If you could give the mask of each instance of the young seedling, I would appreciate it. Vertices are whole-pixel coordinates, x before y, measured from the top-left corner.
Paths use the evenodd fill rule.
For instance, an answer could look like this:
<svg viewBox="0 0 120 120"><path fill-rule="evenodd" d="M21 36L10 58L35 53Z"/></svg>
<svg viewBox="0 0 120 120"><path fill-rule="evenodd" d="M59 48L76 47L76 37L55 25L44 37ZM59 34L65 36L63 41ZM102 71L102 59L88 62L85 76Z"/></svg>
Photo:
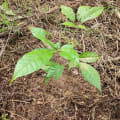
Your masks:
<svg viewBox="0 0 120 120"><path fill-rule="evenodd" d="M42 41L47 47L45 48L38 48L26 54L17 62L12 79L10 82L11 85L16 78L21 77L30 74L41 69L43 69L47 74L45 82L48 83L51 78L54 77L56 80L59 79L63 72L64 68L64 66L57 63L51 60L51 59L55 53L59 55L65 59L68 60L68 68L70 69L74 67L78 67L80 70L82 74L87 81L94 86L101 92L101 86L99 73L90 65L88 63L94 62L98 60L99 58L98 54L97 54L93 52L83 52L83 53L79 55L76 50L75 50L73 45L68 44L61 46L61 44L59 42L55 44L50 41L46 38L46 35L48 35L48 32L41 28L31 27L29 27L30 31L32 32L33 36Z"/></svg>
<svg viewBox="0 0 120 120"><path fill-rule="evenodd" d="M81 6L78 8L77 15L77 20L81 23L78 25L75 24L75 14L72 8L70 7L69 7L62 5L61 8L61 12L71 21L68 21L61 24L64 25L68 27L77 28L78 28L82 29L87 30L86 26L85 26L82 24L89 20L93 19L99 16L100 16L100 15L103 11L104 8L102 7L95 7L85 6Z"/></svg>

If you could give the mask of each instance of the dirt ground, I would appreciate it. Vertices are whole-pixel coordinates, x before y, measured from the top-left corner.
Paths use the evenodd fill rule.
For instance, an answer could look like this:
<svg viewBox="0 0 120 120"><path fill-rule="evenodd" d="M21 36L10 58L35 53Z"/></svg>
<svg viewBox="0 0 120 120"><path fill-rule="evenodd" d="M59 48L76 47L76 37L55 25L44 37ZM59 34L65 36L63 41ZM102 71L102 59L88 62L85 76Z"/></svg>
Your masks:
<svg viewBox="0 0 120 120"><path fill-rule="evenodd" d="M9 4L9 8L13 10L17 15L22 16L22 18L17 18L14 22L22 24L17 27L13 26L12 30L9 30L0 34L0 49L1 53L0 60L0 118L2 120L2 115L6 115L7 119L12 120L120 120L120 12L116 12L116 9L120 11L120 0L8 0ZM41 70L32 74L19 78L13 82L12 86L9 86L9 81L11 80L15 66L19 58L20 58L26 53L36 48L44 47L40 41L33 37L28 28L29 25L34 25L34 26L43 28L51 33L51 41L55 43L59 41L63 44L74 44L76 50L80 53L87 51L93 51L97 53L101 56L97 62L92 64L99 72L101 77L102 91L102 95L92 86L86 81L84 79L78 71L78 69L73 69L69 72L66 68L61 78L57 81L53 79L50 81L48 85L45 85L45 73ZM92 29L92 31L86 31L78 29L67 28L60 25L66 19L61 13L60 9L60 5L64 5L69 6L73 8L75 12L80 5L101 6L105 7L103 14L95 20L91 20L85 23L86 26ZM65 61L61 60L60 58L56 57L55 59L65 65ZM0 4L2 4L1 0ZM16 30L20 30L16 32Z"/></svg>

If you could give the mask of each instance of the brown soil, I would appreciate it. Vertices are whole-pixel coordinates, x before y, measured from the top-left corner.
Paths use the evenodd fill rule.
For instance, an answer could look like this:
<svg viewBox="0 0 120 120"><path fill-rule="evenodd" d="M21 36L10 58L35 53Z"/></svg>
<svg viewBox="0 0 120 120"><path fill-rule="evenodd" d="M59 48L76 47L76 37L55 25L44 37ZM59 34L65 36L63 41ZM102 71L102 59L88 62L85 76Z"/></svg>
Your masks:
<svg viewBox="0 0 120 120"><path fill-rule="evenodd" d="M0 50L2 54L0 60L0 117L4 114L6 114L9 120L120 120L120 18L115 12L115 8L120 9L120 1L118 0L54 0L34 0L9 0L9 7L15 12L19 15L23 15L24 18L16 20L16 23L24 23L17 28L12 27L14 31L19 28L20 32L16 33L11 31L0 33ZM26 53L36 48L40 47L44 47L42 43L38 40L34 38L28 29L29 24L34 26L44 28L52 34L51 39L54 43L59 41L63 44L71 43L75 45L76 50L80 53L84 51L93 51L97 53L101 56L100 60L96 63L92 64L99 72L101 77L102 87L102 95L92 86L87 82L86 82L77 69L73 69L69 72L66 68L61 78L57 81L53 79L46 86L44 82L45 78L45 73L41 70L32 74L18 79L13 82L12 86L9 86L9 82L12 77L14 69L18 59L20 58ZM103 5L105 9L102 15L98 18L94 20L88 21L85 25L93 29L89 33L82 30L78 30L64 27L60 25L66 18L61 14L60 9L60 5L64 5L62 4L72 7L75 11L80 5L84 5L99 6ZM57 57L55 59L65 65L65 61ZM2 4L2 0L0 3Z"/></svg>

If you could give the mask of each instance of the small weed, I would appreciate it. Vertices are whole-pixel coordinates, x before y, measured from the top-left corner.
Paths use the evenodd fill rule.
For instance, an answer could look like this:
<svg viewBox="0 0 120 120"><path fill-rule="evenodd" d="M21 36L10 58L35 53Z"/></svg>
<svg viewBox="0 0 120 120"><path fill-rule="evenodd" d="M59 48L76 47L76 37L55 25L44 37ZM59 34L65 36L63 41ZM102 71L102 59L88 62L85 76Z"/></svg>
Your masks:
<svg viewBox="0 0 120 120"><path fill-rule="evenodd" d="M13 26L14 22L12 21L11 20L8 16L15 16L15 15L12 10L11 11L8 7L8 4L6 0L5 0L2 5L3 6L0 6L1 7L0 10L0 24L2 27L0 30L0 32L3 32L9 29Z"/></svg>
<svg viewBox="0 0 120 120"><path fill-rule="evenodd" d="M68 60L68 69L75 68L73 67L78 67L80 70L82 74L87 81L94 86L101 92L101 85L99 73L90 65L87 63L91 63L97 61L99 58L98 54L97 54L93 52L83 52L82 54L78 54L76 50L74 49L74 45L68 44L61 46L61 42L60 44L59 42L55 44L53 43L45 37L50 33L41 28L31 27L29 27L30 31L32 32L33 36L42 41L46 47L47 48L38 48L26 54L17 62L14 72L14 74L11 81L10 82L10 86L14 80L19 77L21 77L32 73L39 70L40 69L42 69L47 73L45 83L48 83L53 76L56 80L59 79L63 72L64 68L64 66L55 62L51 60L55 53L56 54L57 54L67 60Z"/></svg>
<svg viewBox="0 0 120 120"><path fill-rule="evenodd" d="M84 29L82 30L87 30L86 26L85 26L82 24L89 20L93 19L99 16L102 12L104 8L102 7L95 7L85 6L81 6L78 8L77 15L77 20L81 23L78 25L75 24L75 14L72 8L70 7L69 7L62 5L61 8L61 12L71 21L68 21L61 24L64 25L68 27L77 28Z"/></svg>

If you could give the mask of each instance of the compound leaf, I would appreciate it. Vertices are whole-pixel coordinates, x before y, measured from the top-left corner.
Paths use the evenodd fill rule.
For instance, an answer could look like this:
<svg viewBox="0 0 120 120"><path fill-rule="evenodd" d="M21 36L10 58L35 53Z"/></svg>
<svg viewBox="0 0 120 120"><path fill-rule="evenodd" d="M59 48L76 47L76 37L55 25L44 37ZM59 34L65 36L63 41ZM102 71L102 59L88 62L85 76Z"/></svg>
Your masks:
<svg viewBox="0 0 120 120"><path fill-rule="evenodd" d="M46 78L45 82L48 83L51 78L54 77L57 81L62 74L64 69L64 67L62 65L52 62L48 65L50 65L47 71L48 73L46 77Z"/></svg>
<svg viewBox="0 0 120 120"><path fill-rule="evenodd" d="M83 23L87 21L95 18L99 16L103 11L104 7L96 7L84 6L80 6L78 9L77 14L77 18L80 22L81 20L81 23Z"/></svg>
<svg viewBox="0 0 120 120"><path fill-rule="evenodd" d="M11 81L10 80L10 85L13 81L14 80L19 77L21 77L34 72L44 67L49 61L52 57L53 55L53 51L49 49L36 49L24 55L17 63L15 69L14 74Z"/></svg>
<svg viewBox="0 0 120 120"><path fill-rule="evenodd" d="M84 63L80 63L80 69L82 74L87 81L94 86L101 92L101 85L99 73L91 66L88 64Z"/></svg>
<svg viewBox="0 0 120 120"><path fill-rule="evenodd" d="M70 7L66 7L68 6L61 5L61 10L63 11L61 11L67 18L73 22L75 21L75 14L72 8Z"/></svg>
<svg viewBox="0 0 120 120"><path fill-rule="evenodd" d="M89 63L97 61L99 58L98 54L93 52L83 52L83 53L79 55L80 61L84 62L88 62Z"/></svg>

